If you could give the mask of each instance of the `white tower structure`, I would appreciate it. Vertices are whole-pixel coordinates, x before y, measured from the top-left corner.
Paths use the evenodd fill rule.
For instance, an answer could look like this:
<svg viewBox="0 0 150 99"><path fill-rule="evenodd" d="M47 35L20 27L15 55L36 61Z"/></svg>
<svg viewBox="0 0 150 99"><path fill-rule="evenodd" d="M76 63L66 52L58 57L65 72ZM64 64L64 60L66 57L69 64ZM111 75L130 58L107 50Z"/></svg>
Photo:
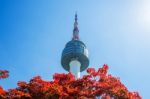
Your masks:
<svg viewBox="0 0 150 99"><path fill-rule="evenodd" d="M67 71L72 73L76 78L80 78L80 72L84 71L88 66L89 64L88 51L85 44L79 39L79 34L77 18L77 14L75 14L75 19L73 32L73 36L72 40L67 43L62 53L61 62L62 65L65 70L67 70Z"/></svg>

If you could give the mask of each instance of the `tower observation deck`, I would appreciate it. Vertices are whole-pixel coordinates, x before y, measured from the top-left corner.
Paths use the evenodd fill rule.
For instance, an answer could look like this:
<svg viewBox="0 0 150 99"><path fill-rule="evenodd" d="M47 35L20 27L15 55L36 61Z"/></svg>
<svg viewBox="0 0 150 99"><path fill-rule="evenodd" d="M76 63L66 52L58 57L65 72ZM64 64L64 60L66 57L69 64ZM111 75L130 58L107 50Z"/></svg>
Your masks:
<svg viewBox="0 0 150 99"><path fill-rule="evenodd" d="M89 65L88 51L85 44L79 39L79 32L77 18L77 14L75 14L75 19L73 32L73 36L71 41L70 41L66 44L64 49L62 53L61 59L61 63L64 69L68 71L69 72L70 72L75 75L76 78L80 78L80 72L84 71Z"/></svg>

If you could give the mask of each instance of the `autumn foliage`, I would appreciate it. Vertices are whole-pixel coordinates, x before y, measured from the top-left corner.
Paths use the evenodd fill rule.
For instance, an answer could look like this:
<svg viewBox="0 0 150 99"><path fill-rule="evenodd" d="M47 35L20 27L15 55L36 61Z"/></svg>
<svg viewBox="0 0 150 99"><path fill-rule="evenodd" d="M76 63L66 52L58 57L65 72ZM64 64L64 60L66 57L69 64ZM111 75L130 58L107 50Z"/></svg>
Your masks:
<svg viewBox="0 0 150 99"><path fill-rule="evenodd" d="M6 91L2 89L4 88L0 87L0 99L96 99L97 97L101 97L101 99L141 99L140 95L136 92L131 92L126 88L124 84L121 83L119 79L109 74L107 74L108 68L108 66L104 64L103 67L98 69L97 71L93 68L88 68L87 71L88 74L79 79L75 79L75 78L71 73L65 74L57 74L59 73L54 74L53 79L52 81L48 81L42 80L40 76L35 77L30 80L29 82L19 81L18 83L18 87L14 89L10 89L7 91ZM1 77L4 78L6 77Z"/></svg>
<svg viewBox="0 0 150 99"><path fill-rule="evenodd" d="M0 70L0 79L3 79L8 77L9 76L9 72L6 70Z"/></svg>

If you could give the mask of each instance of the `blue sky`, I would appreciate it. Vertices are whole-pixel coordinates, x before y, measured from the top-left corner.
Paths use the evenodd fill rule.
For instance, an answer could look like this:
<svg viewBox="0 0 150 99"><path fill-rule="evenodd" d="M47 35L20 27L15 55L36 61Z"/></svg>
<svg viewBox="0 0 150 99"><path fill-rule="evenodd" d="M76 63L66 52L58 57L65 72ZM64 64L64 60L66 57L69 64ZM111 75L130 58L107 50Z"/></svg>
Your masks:
<svg viewBox="0 0 150 99"><path fill-rule="evenodd" d="M39 75L46 80L51 80L53 74L57 72L61 73L66 72L61 66L60 62L61 56L62 51L66 44L72 37L73 24L74 20L74 15L77 10L78 14L78 20L81 40L86 44L89 50L90 58L90 67L98 68L105 63L109 65L109 73L115 76L120 77L121 81L128 87L130 91L138 91L143 98L144 99L150 97L149 91L150 87L149 85L150 83L150 42L150 1L146 0L104 0L63 0L0 0L0 69L6 69L10 71L10 77L7 79L1 80L0 83L5 89L14 88L16 87L16 83L21 80L28 81L34 76ZM85 72L81 73L85 75Z"/></svg>

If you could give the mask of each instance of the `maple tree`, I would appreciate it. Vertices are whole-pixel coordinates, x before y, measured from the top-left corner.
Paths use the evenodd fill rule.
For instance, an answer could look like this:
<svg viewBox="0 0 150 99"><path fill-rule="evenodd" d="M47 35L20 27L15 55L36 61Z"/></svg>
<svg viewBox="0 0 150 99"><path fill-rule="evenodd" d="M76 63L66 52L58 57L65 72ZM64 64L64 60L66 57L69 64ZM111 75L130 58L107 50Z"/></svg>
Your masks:
<svg viewBox="0 0 150 99"><path fill-rule="evenodd" d="M123 85L119 79L120 78L113 77L112 75L108 74L107 75L108 67L105 63L103 66L103 67L98 69L97 71L93 68L88 68L87 71L88 74L79 79L75 79L75 78L71 73L63 74L65 73L61 74L55 73L52 81L48 81L42 80L43 79L39 76L37 76L33 78L28 82L20 81L18 83L18 87L13 89L9 89L8 91L3 90L2 86L1 88L0 86L0 99L94 99L97 97L101 97L101 99L141 99L141 96L137 93L139 92L131 92L126 88L124 84ZM4 78L8 77L8 70L6 73L6 71L1 73L0 78Z"/></svg>

